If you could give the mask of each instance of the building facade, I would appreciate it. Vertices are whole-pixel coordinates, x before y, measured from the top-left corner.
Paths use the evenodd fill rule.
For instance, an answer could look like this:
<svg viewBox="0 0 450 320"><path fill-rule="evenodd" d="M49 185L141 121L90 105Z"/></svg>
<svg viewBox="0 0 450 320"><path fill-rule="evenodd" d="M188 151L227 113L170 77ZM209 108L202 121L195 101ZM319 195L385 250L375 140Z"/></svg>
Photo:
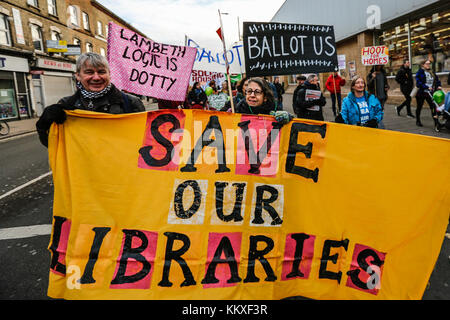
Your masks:
<svg viewBox="0 0 450 320"><path fill-rule="evenodd" d="M85 52L96 52L106 57L107 51L108 22L112 22L134 31L144 36L141 32L97 2L89 0L14 0L10 1L0 1L0 118L7 119L21 119L40 116L45 106L55 103L62 97L72 94L75 90L75 62L78 55ZM67 45L67 52L58 52L57 48L59 44Z"/></svg>
<svg viewBox="0 0 450 320"><path fill-rule="evenodd" d="M336 1L329 0L313 1L287 0L270 21L303 24L333 25L335 30L337 54L345 60L345 67L339 73L348 80L356 74L366 77L371 67L362 65L361 56L361 49L366 46L379 45L386 45L389 50L389 63L385 65L391 89L397 88L394 78L404 59L411 60L413 74L417 72L422 62L427 59L432 60L432 67L442 80L443 84L447 86L447 79L450 68L450 2L438 0L384 0L362 1L358 0ZM329 74L320 74L321 81L323 84ZM293 83L294 75L288 81Z"/></svg>

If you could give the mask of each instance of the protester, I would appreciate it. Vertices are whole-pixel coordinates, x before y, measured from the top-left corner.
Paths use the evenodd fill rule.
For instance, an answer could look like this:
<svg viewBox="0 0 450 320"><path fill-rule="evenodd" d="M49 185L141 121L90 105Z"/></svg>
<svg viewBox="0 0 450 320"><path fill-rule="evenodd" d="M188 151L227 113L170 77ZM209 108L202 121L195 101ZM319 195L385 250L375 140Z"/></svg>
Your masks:
<svg viewBox="0 0 450 320"><path fill-rule="evenodd" d="M188 98L189 108L192 109L202 109L206 108L207 98L206 94L201 87L199 82L195 82L193 86L191 91L188 94Z"/></svg>
<svg viewBox="0 0 450 320"><path fill-rule="evenodd" d="M306 77L302 75L298 75L296 78L297 82L297 86L294 91L293 94L292 106L294 106L296 102L296 99L298 92L303 85L306 80Z"/></svg>
<svg viewBox="0 0 450 320"><path fill-rule="evenodd" d="M158 108L159 110L166 109L177 109L183 105L183 101L174 101L168 100L158 99Z"/></svg>
<svg viewBox="0 0 450 320"><path fill-rule="evenodd" d="M376 96L366 91L366 84L364 79L360 76L356 76L352 79L351 86L351 91L343 101L341 114L337 116L341 119L341 121L337 120L336 122L342 122L347 124L377 128L379 123L382 121L384 112L378 99Z"/></svg>
<svg viewBox="0 0 450 320"><path fill-rule="evenodd" d="M239 83L236 88L237 90L236 96L234 97L233 98L233 103L235 107L236 107L239 102L244 99L245 99L245 92L247 88L248 82L249 79L247 77L243 77ZM221 111L226 111L230 109L231 107L231 102L229 99L225 104L224 108L221 109Z"/></svg>
<svg viewBox="0 0 450 320"><path fill-rule="evenodd" d="M345 79L341 78L338 72L334 72L334 73L330 75L326 81L325 85L327 90L330 92L330 96L332 104L332 110L335 117L340 112L342 103L341 91L341 87L345 85ZM336 99L338 105L338 109L336 112Z"/></svg>
<svg viewBox="0 0 450 320"><path fill-rule="evenodd" d="M277 110L283 110L283 96L282 96L285 92L284 86L281 82L280 84L279 76L274 79L274 85L276 89L277 93Z"/></svg>
<svg viewBox="0 0 450 320"><path fill-rule="evenodd" d="M286 111L281 111L283 110L276 111L275 102L272 89L270 87L267 81L258 77L247 80L247 88L245 91L245 99L241 100L235 107L235 113L255 115L260 114L271 115L275 116L276 121L282 124L286 124L293 119L293 116ZM231 112L231 109L226 110Z"/></svg>
<svg viewBox="0 0 450 320"><path fill-rule="evenodd" d="M211 110L219 110L223 109L226 103L229 99L229 96L227 92L227 86L225 89L226 91L221 90L221 91L216 90L211 93L208 97L208 104Z"/></svg>
<svg viewBox="0 0 450 320"><path fill-rule="evenodd" d="M264 80L265 80L270 88L271 88L274 98L274 102L276 110L279 110L277 109L278 103L278 92L275 85L271 82L269 81L267 77L264 77L263 81Z"/></svg>
<svg viewBox="0 0 450 320"><path fill-rule="evenodd" d="M222 87L220 91L223 93L224 93L229 97L228 81L227 83L227 81L223 81L222 83Z"/></svg>
<svg viewBox="0 0 450 320"><path fill-rule="evenodd" d="M383 110L384 110L384 105L388 98L388 93L389 87L386 75L386 71L382 65L377 65L372 67L367 77L367 85L369 93L374 94L378 99L380 103Z"/></svg>
<svg viewBox="0 0 450 320"><path fill-rule="evenodd" d="M410 67L410 61L407 59L405 59L402 65L397 73L395 78L396 82L400 84L400 89L406 100L400 105L396 107L396 111L399 117L400 113L404 106L406 106L407 113L407 117L414 118L411 111L411 94L414 84L412 73Z"/></svg>
<svg viewBox="0 0 450 320"><path fill-rule="evenodd" d="M48 135L50 127L53 122L61 124L66 120L66 114L63 110L70 110L79 109L97 112L116 114L128 113L145 111L145 107L140 99L132 95L123 92L116 88L110 81L110 70L108 62L105 57L95 53L84 53L78 57L76 64L76 70L77 90L74 95L63 98L56 103L45 108L43 113L37 122L36 126L40 141L44 146L48 147Z"/></svg>
<svg viewBox="0 0 450 320"><path fill-rule="evenodd" d="M433 92L437 90L442 90L441 83L438 77L431 69L431 60L425 60L421 65L421 67L416 74L416 85L418 89L416 96L417 105L416 112L416 125L421 127L423 126L420 120L420 114L424 103L426 100L430 108L431 112L435 125L435 130L438 131L440 126L437 116L436 109L432 97Z"/></svg>
<svg viewBox="0 0 450 320"><path fill-rule="evenodd" d="M326 105L326 100L322 93L318 84L318 78L316 74L310 74L307 79L296 95L297 98L293 109L296 114L298 118L302 118L315 120L324 121L323 113L321 108Z"/></svg>

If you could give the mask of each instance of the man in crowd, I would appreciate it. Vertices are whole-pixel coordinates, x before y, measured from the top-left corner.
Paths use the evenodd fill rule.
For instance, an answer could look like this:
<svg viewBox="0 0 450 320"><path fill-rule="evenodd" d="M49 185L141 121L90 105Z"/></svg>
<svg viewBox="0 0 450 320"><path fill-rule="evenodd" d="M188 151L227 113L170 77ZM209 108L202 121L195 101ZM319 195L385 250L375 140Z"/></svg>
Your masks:
<svg viewBox="0 0 450 320"><path fill-rule="evenodd" d="M293 93L292 107L293 106L294 106L296 102L296 96L298 93L298 92L303 85L306 80L306 77L302 75L298 75L296 78L297 82L297 86Z"/></svg>
<svg viewBox="0 0 450 320"><path fill-rule="evenodd" d="M50 127L53 122L61 124L66 120L66 114L63 110L70 110L79 109L97 112L116 114L128 113L145 111L145 108L141 100L136 97L121 91L114 86L110 80L110 71L108 62L105 57L95 53L84 53L77 58L76 69L77 90L74 95L62 98L58 103L49 106L45 108L43 113L36 124L37 131L41 142L44 146L48 147L48 135Z"/></svg>
<svg viewBox="0 0 450 320"><path fill-rule="evenodd" d="M324 121L323 113L321 108L326 105L326 100L321 91L318 82L318 76L315 74L310 74L307 79L296 95L296 101L293 107L294 111L298 118L310 119L315 120Z"/></svg>
<svg viewBox="0 0 450 320"><path fill-rule="evenodd" d="M414 85L412 73L410 68L410 64L409 60L405 59L402 65L396 75L395 79L400 85L401 91L405 98L405 101L400 105L396 107L396 111L399 117L400 113L404 106L406 106L407 113L407 117L411 118L415 118L411 111L411 92Z"/></svg>

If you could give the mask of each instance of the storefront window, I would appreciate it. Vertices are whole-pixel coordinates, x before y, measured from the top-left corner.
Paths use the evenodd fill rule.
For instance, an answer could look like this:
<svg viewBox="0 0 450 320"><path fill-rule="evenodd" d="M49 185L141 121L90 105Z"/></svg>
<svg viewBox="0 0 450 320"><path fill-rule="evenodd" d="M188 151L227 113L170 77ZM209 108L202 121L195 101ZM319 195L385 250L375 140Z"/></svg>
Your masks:
<svg viewBox="0 0 450 320"><path fill-rule="evenodd" d="M417 72L422 62L428 59L432 61L433 70L437 73L450 71L450 29L449 25L450 19L450 9L441 13L437 13L411 21L409 25L406 23L384 31L379 38L380 45L385 45L389 48L390 62L384 67L389 75L395 75L402 64L404 59L408 59L409 55L408 38L408 26L411 31L411 55L412 59L411 64L413 73Z"/></svg>
<svg viewBox="0 0 450 320"><path fill-rule="evenodd" d="M18 118L15 97L15 92L13 88L14 86L13 82L9 80L5 80L1 79L0 82L0 119Z"/></svg>

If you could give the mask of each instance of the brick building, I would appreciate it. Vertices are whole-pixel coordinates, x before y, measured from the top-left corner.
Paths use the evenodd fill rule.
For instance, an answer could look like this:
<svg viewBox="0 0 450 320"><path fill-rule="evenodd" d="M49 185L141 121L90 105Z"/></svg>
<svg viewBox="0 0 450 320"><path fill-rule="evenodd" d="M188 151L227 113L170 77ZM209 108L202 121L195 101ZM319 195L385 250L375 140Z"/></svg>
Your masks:
<svg viewBox="0 0 450 320"><path fill-rule="evenodd" d="M78 54L86 52L94 52L107 56L107 45L108 23L112 22L134 31L145 37L141 32L97 2L89 0L11 0L9 1L0 1L0 118L13 119L29 118L41 114L45 106L55 103L62 97L72 94L75 90L74 82L75 62ZM68 52L51 52L56 41L64 41L70 47Z"/></svg>

